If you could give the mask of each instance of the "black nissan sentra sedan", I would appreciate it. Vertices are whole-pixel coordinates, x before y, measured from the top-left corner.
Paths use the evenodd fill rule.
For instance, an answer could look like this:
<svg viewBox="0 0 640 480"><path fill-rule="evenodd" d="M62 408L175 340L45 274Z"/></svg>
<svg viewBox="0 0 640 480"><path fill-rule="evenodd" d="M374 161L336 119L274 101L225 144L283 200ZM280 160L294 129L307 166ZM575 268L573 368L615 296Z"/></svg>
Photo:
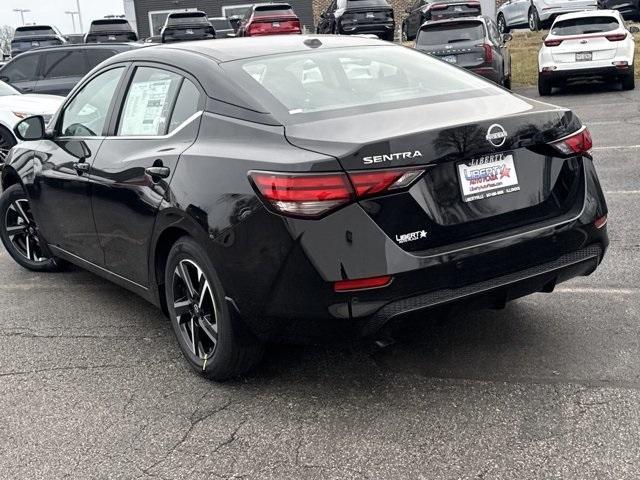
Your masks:
<svg viewBox="0 0 640 480"><path fill-rule="evenodd" d="M163 309L170 319L184 355L196 370L217 381L244 373L259 361L265 341L372 336L400 315L462 300L495 307L532 292L551 292L559 282L595 271L607 248L607 208L592 159L590 133L571 111L515 96L489 82L414 50L369 38L328 36L284 36L192 42L138 49L112 57L85 77L46 127L40 117L26 118L15 129L22 142L12 150L2 172L0 236L10 255L23 267L37 271L56 271L69 261L134 291Z"/></svg>

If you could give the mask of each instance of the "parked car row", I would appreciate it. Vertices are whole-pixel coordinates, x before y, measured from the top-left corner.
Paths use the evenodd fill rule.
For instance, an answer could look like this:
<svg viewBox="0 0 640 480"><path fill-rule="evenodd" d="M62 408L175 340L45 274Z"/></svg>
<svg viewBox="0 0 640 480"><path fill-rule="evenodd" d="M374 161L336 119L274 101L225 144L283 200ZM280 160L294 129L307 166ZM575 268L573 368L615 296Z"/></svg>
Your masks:
<svg viewBox="0 0 640 480"><path fill-rule="evenodd" d="M79 34L63 35L56 27L48 25L30 25L18 27L11 42L11 56L14 58L21 54L35 48L71 44L94 43L111 43L134 42L138 40L138 36L126 19L120 18L106 18L92 21L88 32L84 35Z"/></svg>

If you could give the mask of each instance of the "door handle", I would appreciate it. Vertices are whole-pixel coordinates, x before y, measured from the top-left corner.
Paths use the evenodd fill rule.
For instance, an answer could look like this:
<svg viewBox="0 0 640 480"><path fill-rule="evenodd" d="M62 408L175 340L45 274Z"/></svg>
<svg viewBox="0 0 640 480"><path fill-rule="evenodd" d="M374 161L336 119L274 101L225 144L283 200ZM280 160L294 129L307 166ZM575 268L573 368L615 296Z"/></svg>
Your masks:
<svg viewBox="0 0 640 480"><path fill-rule="evenodd" d="M86 162L77 162L73 164L74 168L79 175L89 172L90 168L90 164Z"/></svg>
<svg viewBox="0 0 640 480"><path fill-rule="evenodd" d="M20 89L22 91L20 92L26 93L33 92L34 90L34 88L30 87L24 87Z"/></svg>
<svg viewBox="0 0 640 480"><path fill-rule="evenodd" d="M158 178L165 179L170 176L170 168L162 166L153 166L145 169L145 173L149 175L153 178Z"/></svg>

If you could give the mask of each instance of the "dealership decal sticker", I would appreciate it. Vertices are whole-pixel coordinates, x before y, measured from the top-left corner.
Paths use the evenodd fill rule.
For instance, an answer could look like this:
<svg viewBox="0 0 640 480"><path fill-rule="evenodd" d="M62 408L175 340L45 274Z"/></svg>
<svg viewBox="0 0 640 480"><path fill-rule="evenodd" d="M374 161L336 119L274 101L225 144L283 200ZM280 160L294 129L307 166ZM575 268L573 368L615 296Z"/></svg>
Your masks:
<svg viewBox="0 0 640 480"><path fill-rule="evenodd" d="M488 155L458 164L458 170L459 178L463 199L466 202L488 198L518 191L520 190L514 161L513 154L509 153L499 154Z"/></svg>

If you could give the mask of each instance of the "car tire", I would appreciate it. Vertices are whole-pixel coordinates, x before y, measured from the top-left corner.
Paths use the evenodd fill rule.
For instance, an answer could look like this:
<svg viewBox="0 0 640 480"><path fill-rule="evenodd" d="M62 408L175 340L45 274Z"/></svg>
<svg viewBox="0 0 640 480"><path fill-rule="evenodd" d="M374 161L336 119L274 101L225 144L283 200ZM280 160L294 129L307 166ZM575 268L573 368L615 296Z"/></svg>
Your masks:
<svg viewBox="0 0 640 480"><path fill-rule="evenodd" d="M5 190L0 197L0 238L10 256L20 265L28 270L40 272L51 272L61 270L67 263L51 254L41 236L32 214L29 200L21 184L15 184Z"/></svg>
<svg viewBox="0 0 640 480"><path fill-rule="evenodd" d="M621 82L623 91L624 90L631 90L635 89L635 75L634 68L633 64L630 68L628 73L623 77Z"/></svg>
<svg viewBox="0 0 640 480"><path fill-rule="evenodd" d="M543 76L539 74L538 77L538 91L540 96L546 96L551 95L552 91L552 83L550 78Z"/></svg>
<svg viewBox="0 0 640 480"><path fill-rule="evenodd" d="M17 144L17 142L13 134L8 130L3 127L0 127L0 164L4 163L10 149Z"/></svg>
<svg viewBox="0 0 640 480"><path fill-rule="evenodd" d="M528 21L529 29L532 31L539 31L540 29L540 20L539 15L536 8L535 7L531 7L528 14Z"/></svg>
<svg viewBox="0 0 640 480"><path fill-rule="evenodd" d="M222 285L209 259L197 242L189 237L181 237L173 246L169 254L165 271L165 289L167 308L173 328L181 350L191 367L207 378L217 381L222 381L244 374L258 364L264 354L264 346L233 317L226 300Z"/></svg>
<svg viewBox="0 0 640 480"><path fill-rule="evenodd" d="M511 82L511 78L512 77L508 76L503 79L503 81L502 85L505 89L510 90L511 90L512 86Z"/></svg>
<svg viewBox="0 0 640 480"><path fill-rule="evenodd" d="M510 32L510 29L506 23L506 21L503 14L499 14L497 18L497 23L498 29L500 34L506 34Z"/></svg>

